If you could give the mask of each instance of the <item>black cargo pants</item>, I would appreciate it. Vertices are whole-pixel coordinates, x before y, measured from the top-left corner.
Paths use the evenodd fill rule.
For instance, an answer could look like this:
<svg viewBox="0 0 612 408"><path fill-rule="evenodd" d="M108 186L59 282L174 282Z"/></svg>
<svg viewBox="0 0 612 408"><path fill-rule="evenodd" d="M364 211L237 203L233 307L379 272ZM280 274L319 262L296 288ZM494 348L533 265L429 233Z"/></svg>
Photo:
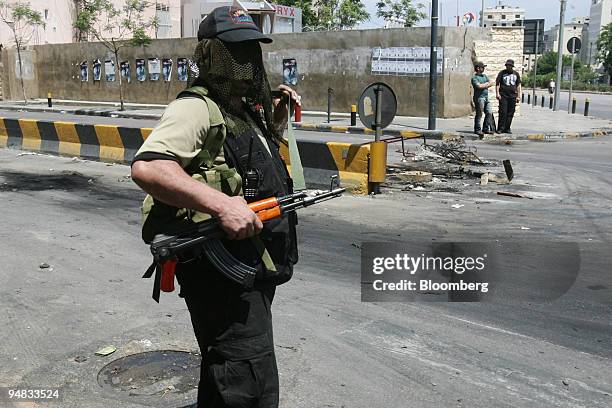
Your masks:
<svg viewBox="0 0 612 408"><path fill-rule="evenodd" d="M181 293L189 309L194 330L202 355L201 373L198 392L198 408L277 408L279 397L278 373L274 351L272 325L271 306L276 287L256 285L251 291L246 291L236 284L223 277L216 271L204 270L200 267L180 272Z"/></svg>
<svg viewBox="0 0 612 408"><path fill-rule="evenodd" d="M499 120L497 129L502 132L510 131L515 111L516 105L516 97L510 97L502 96L499 102Z"/></svg>

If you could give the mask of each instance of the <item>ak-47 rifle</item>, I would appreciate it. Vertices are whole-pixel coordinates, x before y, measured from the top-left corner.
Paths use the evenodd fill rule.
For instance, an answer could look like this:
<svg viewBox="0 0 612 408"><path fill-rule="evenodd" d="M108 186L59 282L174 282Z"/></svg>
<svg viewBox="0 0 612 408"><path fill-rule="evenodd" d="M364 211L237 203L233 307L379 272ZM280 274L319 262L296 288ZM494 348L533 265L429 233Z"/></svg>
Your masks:
<svg viewBox="0 0 612 408"><path fill-rule="evenodd" d="M252 287L255 279L257 269L243 263L232 255L219 240L226 236L215 217L195 224L189 228L173 234L157 234L149 246L155 260L142 278L150 278L155 271L155 280L152 298L159 303L160 290L166 292L174 292L174 275L176 266L178 262L178 256L188 251L201 248L204 254L213 266L223 275L246 288ZM262 222L278 218L295 211L342 195L346 188L334 188L333 181L329 191L314 193L310 195L302 191L281 197L273 197L248 204Z"/></svg>

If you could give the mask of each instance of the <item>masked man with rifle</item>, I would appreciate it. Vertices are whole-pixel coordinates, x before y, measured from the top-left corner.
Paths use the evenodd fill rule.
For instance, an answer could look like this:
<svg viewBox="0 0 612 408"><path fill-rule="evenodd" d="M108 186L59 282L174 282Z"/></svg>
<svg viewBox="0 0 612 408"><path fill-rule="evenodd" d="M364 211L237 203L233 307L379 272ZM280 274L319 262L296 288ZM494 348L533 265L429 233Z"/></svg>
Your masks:
<svg viewBox="0 0 612 408"><path fill-rule="evenodd" d="M292 182L279 152L283 131L288 119L288 99L299 104L298 94L282 84L279 88L287 97L273 99L262 60L261 42L268 43L273 41L259 32L251 17L242 10L231 7L219 7L207 16L199 26L198 39L189 85L167 108L160 122L137 153L132 164L132 178L148 195L143 204L143 239L149 244L156 235L187 228L195 223L214 217L224 234L223 245L234 258L254 271L255 279L251 288L226 278L205 253L205 249L191 249L176 258L176 276L180 285L180 296L185 299L203 359L198 394L198 407L277 407L279 398L278 375L273 344L271 306L276 286L290 280L297 259L296 216L293 212L263 224L247 203L270 197L282 197L292 193ZM154 298L159 299L159 276L155 277Z"/></svg>

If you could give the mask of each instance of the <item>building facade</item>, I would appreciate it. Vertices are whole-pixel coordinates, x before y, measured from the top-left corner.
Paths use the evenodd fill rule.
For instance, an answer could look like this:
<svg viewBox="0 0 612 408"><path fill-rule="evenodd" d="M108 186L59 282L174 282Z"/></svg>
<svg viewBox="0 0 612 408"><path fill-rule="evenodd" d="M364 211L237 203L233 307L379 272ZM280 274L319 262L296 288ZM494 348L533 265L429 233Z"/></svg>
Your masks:
<svg viewBox="0 0 612 408"><path fill-rule="evenodd" d="M604 27L612 22L612 0L591 0L590 16L590 20L587 31L585 30L586 37L583 45L582 58L588 65L595 66L599 65L596 61L597 49L597 43L601 31Z"/></svg>
<svg viewBox="0 0 612 408"><path fill-rule="evenodd" d="M566 55L572 55L571 54L566 45L574 36L581 41L583 47L585 46L583 38L584 29L589 26L589 17L582 17L580 18L573 18L571 22L564 24L563 44L563 54ZM549 51L557 52L558 48L559 30L559 23L544 33L545 52L551 52Z"/></svg>
<svg viewBox="0 0 612 408"><path fill-rule="evenodd" d="M525 9L510 6L500 1L494 8L485 8L480 17L483 22L484 27L521 27L525 18Z"/></svg>
<svg viewBox="0 0 612 408"><path fill-rule="evenodd" d="M28 0L32 8L40 13L44 22L44 26L40 26L34 29L28 44L33 45L68 43L76 41L76 32L73 26L77 13L75 0ZM149 0L150 6L145 9L144 16L145 21L156 17L159 23L158 27L149 29L147 34L153 38L173 38L181 36L181 0ZM14 46L13 36L9 27L4 23L0 23L0 43L7 47ZM124 6L126 0L111 0L118 9ZM113 33L108 33L106 37L111 37Z"/></svg>

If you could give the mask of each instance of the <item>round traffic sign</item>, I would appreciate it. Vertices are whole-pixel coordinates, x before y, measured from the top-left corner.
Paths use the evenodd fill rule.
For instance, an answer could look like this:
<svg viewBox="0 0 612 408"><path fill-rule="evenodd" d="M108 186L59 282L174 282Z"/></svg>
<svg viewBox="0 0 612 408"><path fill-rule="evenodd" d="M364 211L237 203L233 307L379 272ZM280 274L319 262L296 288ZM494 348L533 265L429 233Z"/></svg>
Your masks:
<svg viewBox="0 0 612 408"><path fill-rule="evenodd" d="M377 94L381 96L381 127L384 128L390 125L396 115L397 109L397 101L396 96L392 89L387 85L381 82L377 82L370 85L363 91L358 101L358 108L359 118L365 127L375 130L376 114L376 108Z"/></svg>
<svg viewBox="0 0 612 408"><path fill-rule="evenodd" d="M581 47L581 40L577 37L571 37L567 43L567 48L568 52L573 53L577 53L580 51ZM575 41L574 45L571 43Z"/></svg>

